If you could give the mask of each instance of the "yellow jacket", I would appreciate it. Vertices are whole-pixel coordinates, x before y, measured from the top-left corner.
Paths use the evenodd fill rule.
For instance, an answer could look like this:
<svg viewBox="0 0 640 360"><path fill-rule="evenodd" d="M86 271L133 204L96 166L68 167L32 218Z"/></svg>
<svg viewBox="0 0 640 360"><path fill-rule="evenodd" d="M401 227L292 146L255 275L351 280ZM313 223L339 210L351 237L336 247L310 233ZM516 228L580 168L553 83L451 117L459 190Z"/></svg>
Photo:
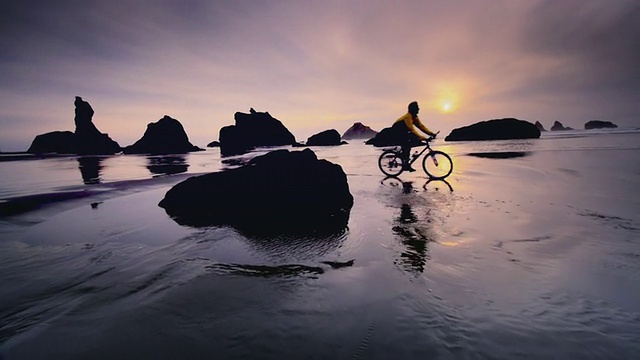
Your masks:
<svg viewBox="0 0 640 360"><path fill-rule="evenodd" d="M394 123L404 122L407 129L422 139L426 139L426 137L415 128L417 127L424 132L432 136L436 135L426 127L420 120L417 116L414 119L411 114L412 113L407 112L407 113L397 119Z"/></svg>

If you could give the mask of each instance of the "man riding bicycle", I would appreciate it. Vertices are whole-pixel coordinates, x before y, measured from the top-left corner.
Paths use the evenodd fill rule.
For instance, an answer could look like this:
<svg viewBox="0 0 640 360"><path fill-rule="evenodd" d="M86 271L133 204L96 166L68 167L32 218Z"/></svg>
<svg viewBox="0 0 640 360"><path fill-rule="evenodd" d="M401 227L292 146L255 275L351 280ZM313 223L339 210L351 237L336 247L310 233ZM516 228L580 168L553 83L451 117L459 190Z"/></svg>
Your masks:
<svg viewBox="0 0 640 360"><path fill-rule="evenodd" d="M402 139L400 144L402 148L403 166L403 170L413 172L414 170L409 163L409 159L411 147L419 145L421 142L427 139L418 129L427 134L435 138L436 134L428 129L420 120L418 117L419 107L417 102L413 101L408 106L408 112L395 121L392 127L399 135ZM418 144L415 139L416 135L420 142Z"/></svg>

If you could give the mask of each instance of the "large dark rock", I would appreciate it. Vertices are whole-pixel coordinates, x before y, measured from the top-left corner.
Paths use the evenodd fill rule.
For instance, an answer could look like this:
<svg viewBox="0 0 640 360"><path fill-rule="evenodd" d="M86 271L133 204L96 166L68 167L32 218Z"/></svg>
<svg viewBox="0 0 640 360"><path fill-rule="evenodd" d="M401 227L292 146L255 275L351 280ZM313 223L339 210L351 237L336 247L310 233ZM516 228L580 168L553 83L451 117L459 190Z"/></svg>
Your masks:
<svg viewBox="0 0 640 360"><path fill-rule="evenodd" d="M218 141L213 141L209 143L208 142L207 147L211 148L220 147L220 142Z"/></svg>
<svg viewBox="0 0 640 360"><path fill-rule="evenodd" d="M454 129L445 139L445 141L485 140L527 139L540 137L540 130L533 124L526 121L513 118L506 118L502 119L494 119L480 122L464 127Z"/></svg>
<svg viewBox="0 0 640 360"><path fill-rule="evenodd" d="M342 144L340 134L334 129L330 129L313 135L307 139L306 144L308 146L333 146Z"/></svg>
<svg viewBox="0 0 640 360"><path fill-rule="evenodd" d="M619 127L615 124L609 121L596 120L592 120L585 123L584 127L586 130L604 128L615 128Z"/></svg>
<svg viewBox="0 0 640 360"><path fill-rule="evenodd" d="M561 122L557 121L556 120L550 129L552 131L558 131L569 130L573 130L573 128L569 127L565 127Z"/></svg>
<svg viewBox="0 0 640 360"><path fill-rule="evenodd" d="M408 140L417 144L420 143L420 138L416 135L412 133L408 133L406 127L403 123L395 123L392 127L385 128L372 138L365 142L366 144L373 145L377 147L391 146L400 145L406 142L408 136L410 139Z"/></svg>
<svg viewBox="0 0 640 360"><path fill-rule="evenodd" d="M48 133L37 135L30 146L27 152L37 154L49 153L68 154L76 154L77 148L76 141L76 137L74 133L70 131L55 131Z"/></svg>
<svg viewBox="0 0 640 360"><path fill-rule="evenodd" d="M154 123L149 123L143 137L132 145L126 147L122 150L126 154L180 154L197 151L204 150L190 143L187 135L181 123L177 120L166 115L161 119Z"/></svg>
<svg viewBox="0 0 640 360"><path fill-rule="evenodd" d="M226 126L220 129L219 137L221 152L224 155L231 155L243 153L258 147L292 145L296 143L294 135L278 120L274 118L267 112L257 112L252 108L249 114L238 112L234 115L235 121L235 125Z"/></svg>
<svg viewBox="0 0 640 360"><path fill-rule="evenodd" d="M319 160L313 151L307 149L300 151L277 150L255 158L243 167L190 178L176 185L168 191L159 205L180 224L195 226L222 225L228 224L243 232L271 234L287 234L294 233L311 234L344 230L347 226L349 215L353 202L345 174L340 166L325 160Z"/></svg>
<svg viewBox="0 0 640 360"><path fill-rule="evenodd" d="M542 124L538 121L536 121L535 124L536 127L542 132L546 131L546 130Z"/></svg>
<svg viewBox="0 0 640 360"><path fill-rule="evenodd" d="M39 135L35 138L30 147L27 151L31 153L49 153L53 152L58 153L88 155L105 155L117 153L121 151L121 147L106 134L101 133L95 126L92 121L94 112L89 103L85 101L80 97L76 97L74 102L75 108L75 116L74 120L76 128L74 133L67 131L57 131Z"/></svg>
<svg viewBox="0 0 640 360"><path fill-rule="evenodd" d="M368 126L365 125L360 122L355 122L350 128L346 130L342 136L342 139L346 140L361 139L371 139L379 133L377 131L373 130Z"/></svg>

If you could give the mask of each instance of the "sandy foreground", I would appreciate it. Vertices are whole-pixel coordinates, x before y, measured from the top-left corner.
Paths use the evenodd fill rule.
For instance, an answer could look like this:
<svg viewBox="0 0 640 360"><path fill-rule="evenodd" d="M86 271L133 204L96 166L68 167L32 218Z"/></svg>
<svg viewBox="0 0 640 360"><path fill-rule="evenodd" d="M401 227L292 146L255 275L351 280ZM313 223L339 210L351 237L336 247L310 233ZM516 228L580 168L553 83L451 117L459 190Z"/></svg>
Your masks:
<svg viewBox="0 0 640 360"><path fill-rule="evenodd" d="M364 146L318 149L317 155L343 166L355 201L347 231L323 239L247 239L230 228L190 228L177 225L157 205L172 181L96 198L80 199L72 205L24 215L4 223L0 254L2 289L0 293L0 353L9 359L44 358L53 355L69 358L152 358L160 353L170 357L219 355L229 357L271 358L290 355L347 358L413 358L417 356L514 358L625 357L640 353L640 246L640 200L637 196L640 173L637 150L582 149L563 151L525 151L521 156L502 159L471 156L462 148L439 146L453 154L455 169L448 182L429 182L422 171L386 179L375 166L379 150ZM346 261L354 258L354 265L335 270L322 261Z"/></svg>

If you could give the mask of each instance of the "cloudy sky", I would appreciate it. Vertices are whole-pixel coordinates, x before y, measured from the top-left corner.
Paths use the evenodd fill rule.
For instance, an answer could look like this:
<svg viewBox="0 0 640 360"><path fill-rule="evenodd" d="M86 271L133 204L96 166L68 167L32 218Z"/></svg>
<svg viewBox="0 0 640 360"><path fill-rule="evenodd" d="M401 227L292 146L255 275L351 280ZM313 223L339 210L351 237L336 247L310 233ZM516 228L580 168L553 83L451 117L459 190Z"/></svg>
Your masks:
<svg viewBox="0 0 640 360"><path fill-rule="evenodd" d="M181 121L193 143L200 146L217 139L220 127L232 124L235 111L268 111L283 122L301 142L312 134L333 127L341 133L358 120L379 131L405 112L407 104L415 99L421 103L421 116L431 129L448 133L451 129L491 118L515 117L550 126L555 119L578 129L589 119L608 119L622 126L640 126L640 2L593 0L524 1L510 0L414 0L398 1L376 0L228 0L43 1L25 0L0 3L0 151L26 150L36 134L58 130L74 130L74 96L82 96L95 109L94 124L125 147L142 136L147 124L167 114Z"/></svg>

